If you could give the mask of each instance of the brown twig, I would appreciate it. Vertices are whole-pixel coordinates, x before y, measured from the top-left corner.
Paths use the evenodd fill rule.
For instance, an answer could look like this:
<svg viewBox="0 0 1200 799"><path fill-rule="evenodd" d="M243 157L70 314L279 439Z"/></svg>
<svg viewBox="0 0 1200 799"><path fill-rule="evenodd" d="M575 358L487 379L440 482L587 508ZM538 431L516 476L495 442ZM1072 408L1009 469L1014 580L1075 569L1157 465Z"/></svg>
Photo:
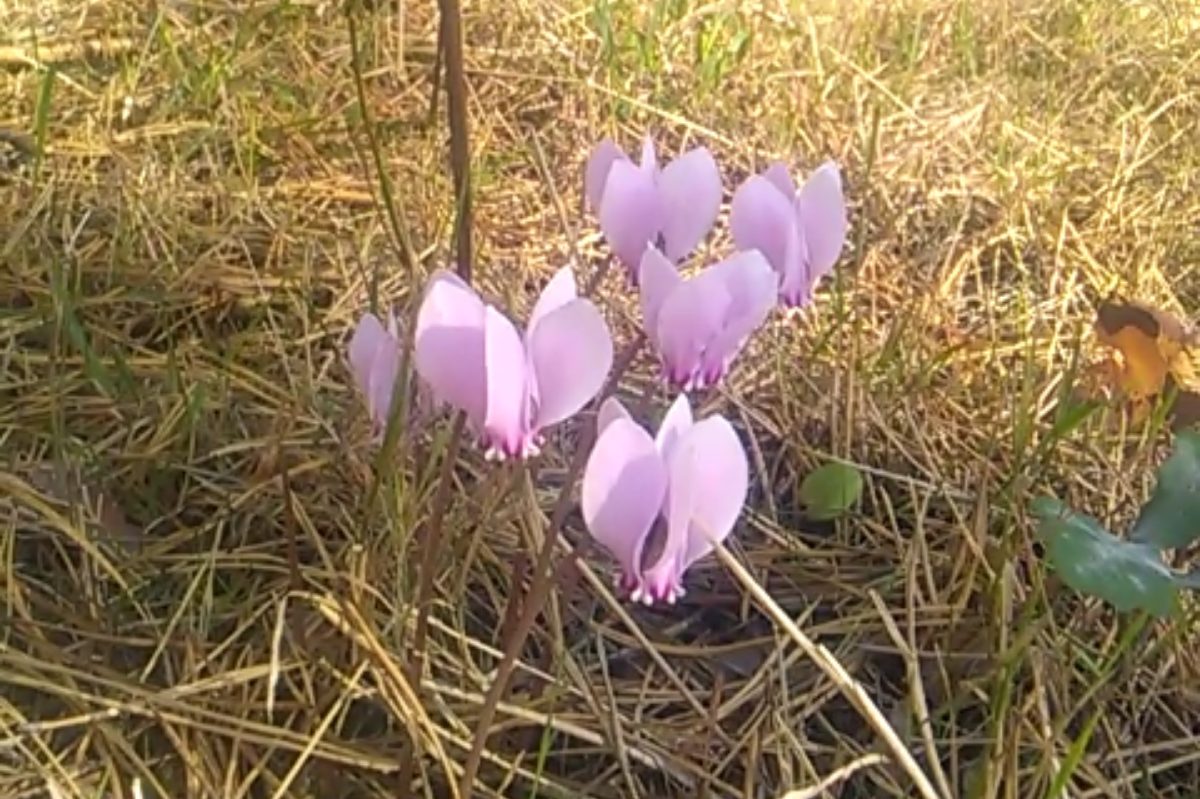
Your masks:
<svg viewBox="0 0 1200 799"><path fill-rule="evenodd" d="M432 90L430 94L430 101L428 115L428 123L431 128L437 120L439 105L439 99L441 90L444 59L444 26L439 24L438 36L434 54L434 59L431 71L431 80Z"/></svg>
<svg viewBox="0 0 1200 799"><path fill-rule="evenodd" d="M434 99L431 111L435 108L440 68L444 63L445 71L450 135L451 165L454 177L457 213L456 240L457 274L468 283L472 276L472 213L470 179L470 153L466 101L466 87L463 60L462 19L458 0L440 0L438 55L434 70ZM450 497L454 465L457 459L466 417L458 413L444 457L429 519L418 537L418 546L422 552L416 605L417 617L408 676L411 684L419 686L424 665L429 609L433 588L433 581L444 538L441 534L442 522ZM409 796L416 751L415 740L413 747L406 751L401 767L400 791L402 797Z"/></svg>
<svg viewBox="0 0 1200 799"><path fill-rule="evenodd" d="M577 450L571 461L565 481L556 500L542 546L531 575L531 587L523 599L514 595L512 602L522 601L521 614L512 634L505 641L503 657L485 697L460 783L460 794L470 796L499 702L513 673L518 655L545 603L556 580L550 568L559 533L571 508L572 488L579 478L596 435L595 425L585 425ZM607 385L600 395L601 399L614 391L621 377L635 358L645 339L639 335L617 359Z"/></svg>
<svg viewBox="0 0 1200 799"><path fill-rule="evenodd" d="M464 281L470 282L473 262L472 239L472 215L469 136L467 112L461 8L458 0L439 0L440 16L440 45L443 52L450 134L451 166L454 177L456 201L459 211L457 215L456 241L457 272Z"/></svg>

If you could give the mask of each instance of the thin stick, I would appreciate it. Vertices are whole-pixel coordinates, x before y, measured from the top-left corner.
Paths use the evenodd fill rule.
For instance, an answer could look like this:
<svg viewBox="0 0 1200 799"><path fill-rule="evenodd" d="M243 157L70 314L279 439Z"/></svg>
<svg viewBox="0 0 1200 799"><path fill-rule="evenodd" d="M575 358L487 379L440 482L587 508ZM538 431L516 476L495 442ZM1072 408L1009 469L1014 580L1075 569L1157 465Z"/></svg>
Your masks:
<svg viewBox="0 0 1200 799"><path fill-rule="evenodd" d="M879 593L872 589L868 593L890 637L905 662L907 677L910 686L912 709L917 718L933 775L945 796L953 796L946 774L940 764L921 675L919 662L913 648L900 632L899 628Z"/></svg>
<svg viewBox="0 0 1200 799"><path fill-rule="evenodd" d="M879 734L896 760L915 784L924 799L942 799L885 717L862 687L824 646L811 641L754 577L720 543L714 542L714 551L726 567L761 605L769 617L785 631L808 657L813 660Z"/></svg>
<svg viewBox="0 0 1200 799"><path fill-rule="evenodd" d="M456 242L458 275L465 281L470 282L473 262L472 239L472 212L470 170L470 157L461 9L458 0L439 0L440 16L440 43L444 56L448 114L450 131L451 166L454 177L456 199L460 212L457 216Z"/></svg>
<svg viewBox="0 0 1200 799"><path fill-rule="evenodd" d="M432 90L430 94L430 102L428 114L428 124L432 127L437 119L442 80L444 52L443 41L444 32L443 27L440 23L431 74Z"/></svg>
<svg viewBox="0 0 1200 799"><path fill-rule="evenodd" d="M871 753L863 756L831 773L814 785L807 788L791 790L779 799L813 799L828 792L836 784L842 781L863 768L885 762L887 758L877 753Z"/></svg>

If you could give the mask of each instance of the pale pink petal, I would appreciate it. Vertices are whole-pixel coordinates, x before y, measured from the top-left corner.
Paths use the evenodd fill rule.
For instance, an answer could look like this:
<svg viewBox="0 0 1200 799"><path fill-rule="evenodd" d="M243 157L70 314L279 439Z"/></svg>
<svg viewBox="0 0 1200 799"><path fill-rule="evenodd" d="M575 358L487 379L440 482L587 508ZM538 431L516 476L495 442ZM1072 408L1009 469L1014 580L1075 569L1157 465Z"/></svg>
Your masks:
<svg viewBox="0 0 1200 799"><path fill-rule="evenodd" d="M603 401L597 413L597 436L602 435L607 426L618 419L630 419L632 418L627 410L621 402L614 396L610 396Z"/></svg>
<svg viewBox="0 0 1200 799"><path fill-rule="evenodd" d="M694 424L675 446L668 465L667 539L661 557L644 574L644 593L648 600L664 600L671 603L684 594L683 575L689 566L712 550L714 541L721 542L729 535L743 507L748 489L748 464L744 448L732 427L722 416L712 416Z"/></svg>
<svg viewBox="0 0 1200 799"><path fill-rule="evenodd" d="M759 250L782 278L786 267L786 249L789 235L794 235L798 222L795 214L792 197L784 194L764 176L751 176L735 192L731 202L730 219L731 235L738 250Z"/></svg>
<svg viewBox="0 0 1200 799"><path fill-rule="evenodd" d="M513 324L495 308L488 306L486 310L485 335L485 351L487 375L487 399L484 431L487 441L489 457L523 457L537 453L530 436L529 411L529 373L524 343Z"/></svg>
<svg viewBox="0 0 1200 799"><path fill-rule="evenodd" d="M347 347L348 359L352 375L359 390L365 395L369 395L369 383L370 369L376 352L381 344L387 337L387 333L380 321L374 314L365 313L356 326Z"/></svg>
<svg viewBox="0 0 1200 799"><path fill-rule="evenodd" d="M669 463L674 449L683 436L689 431L693 424L693 415L688 397L685 392L680 392L668 410L661 422L655 438L655 445L665 463ZM664 509L670 501L670 485L668 485L664 498Z"/></svg>
<svg viewBox="0 0 1200 799"><path fill-rule="evenodd" d="M690 460L688 441L691 436L685 436L673 445L671 458L667 462L667 486L663 506L666 519L666 537L661 551L656 561L642 573L642 583L631 595L632 600L651 604L655 601L664 601L671 605L685 593L682 584L682 561L687 552L691 511L697 501L695 488L686 472L682 472L683 479L676 479L676 472L681 470L674 465L682 458Z"/></svg>
<svg viewBox="0 0 1200 799"><path fill-rule="evenodd" d="M435 401L448 404L465 412L477 430L482 429L486 413L487 393L484 335L485 315L484 304L473 290L455 275L439 269L432 277L419 311L416 325L414 365L418 374L429 387Z"/></svg>
<svg viewBox="0 0 1200 799"><path fill-rule="evenodd" d="M848 224L840 174L836 164L831 161L823 164L810 175L799 195L799 215L808 256L808 278L810 288L833 268L844 247Z"/></svg>
<svg viewBox="0 0 1200 799"><path fill-rule="evenodd" d="M605 138L597 144L587 162L585 173L585 196L588 207L593 213L598 213L601 203L610 168L616 160L629 160L611 139Z"/></svg>
<svg viewBox="0 0 1200 799"><path fill-rule="evenodd" d="M659 171L655 145L652 136L647 132L643 139L639 166L642 171L651 175L656 175Z"/></svg>
<svg viewBox="0 0 1200 799"><path fill-rule="evenodd" d="M576 298L577 288L574 274L569 265L559 269L543 289L532 311L525 333L525 342L527 354L529 353L531 337L542 317ZM540 402L536 381L530 381L529 388L532 407L536 407Z"/></svg>
<svg viewBox="0 0 1200 799"><path fill-rule="evenodd" d="M655 438L655 443L665 462L669 462L671 454L676 443L693 425L693 416L687 394L680 392L662 420Z"/></svg>
<svg viewBox="0 0 1200 799"><path fill-rule="evenodd" d="M387 336L377 347L370 370L369 387L370 406L372 418L377 430L382 430L387 424L390 415L395 386L401 363L400 343L393 337Z"/></svg>
<svg viewBox="0 0 1200 799"><path fill-rule="evenodd" d="M749 470L745 447L731 424L723 416L713 415L694 425L681 447L687 455L671 465L671 482L687 479L693 490L688 542L679 567L682 572L713 549L713 542L723 542L732 531L745 503L749 486Z"/></svg>
<svg viewBox="0 0 1200 799"><path fill-rule="evenodd" d="M603 430L589 455L582 478L581 511L589 533L617 559L622 569L622 581L631 586L640 586L640 566L645 541L661 509L667 482L667 472L650 436L630 418L618 418L611 421Z"/></svg>
<svg viewBox="0 0 1200 799"><path fill-rule="evenodd" d="M542 290L530 316L526 331L526 340L531 336L540 319L549 313L565 305L577 297L577 287L573 269L568 265L558 269L551 279Z"/></svg>
<svg viewBox="0 0 1200 799"><path fill-rule="evenodd" d="M357 326L348 346L348 358L355 382L365 401L373 427L377 433L385 426L390 412L393 391L401 360L400 344L395 335L384 328L378 317L369 313L364 315ZM389 315L394 330L394 316Z"/></svg>
<svg viewBox="0 0 1200 799"><path fill-rule="evenodd" d="M718 166L708 148L699 147L675 159L664 168L658 178L658 186L663 205L665 218L662 230L665 255L673 262L679 262L698 246L711 230L718 216L722 195L722 185Z"/></svg>
<svg viewBox="0 0 1200 799"><path fill-rule="evenodd" d="M613 361L613 348L610 331L598 309L589 300L577 298L542 317L529 342L529 357L538 401L535 418L530 421L534 432L554 424L576 413L599 393L605 382Z"/></svg>
<svg viewBox="0 0 1200 799"><path fill-rule="evenodd" d="M655 241L662 226L664 212L654 178L628 161L615 161L610 170L599 212L599 224L607 242L620 261L631 271L636 270L647 247Z"/></svg>
<svg viewBox="0 0 1200 799"><path fill-rule="evenodd" d="M751 250L738 253L710 268L723 278L731 299L724 325L718 336L710 342L705 352L703 377L705 385L713 385L722 379L736 356L746 344L751 335L765 323L778 298L778 282L776 274L759 251Z"/></svg>
<svg viewBox="0 0 1200 799"><path fill-rule="evenodd" d="M811 297L812 282L810 278L808 253L803 234L798 222L799 216L800 199L798 195L794 202L794 210L798 224L789 229L785 250L784 265L779 286L779 295L785 307L794 307L807 304Z"/></svg>
<svg viewBox="0 0 1200 799"><path fill-rule="evenodd" d="M646 250L641 259L638 277L638 281L643 322L643 329L653 337L657 328L657 319L660 308L666 299L683 280L673 264L656 247L651 247Z"/></svg>
<svg viewBox="0 0 1200 799"><path fill-rule="evenodd" d="M778 189L790 204L797 192L797 187L793 180L787 167L783 162L775 161L761 175Z"/></svg>
<svg viewBox="0 0 1200 799"><path fill-rule="evenodd" d="M721 276L706 269L692 279L682 282L663 302L657 315L656 329L651 335L664 367L665 374L669 382L686 390L691 389L702 375L702 357L709 344L722 330L731 300L729 293Z"/></svg>

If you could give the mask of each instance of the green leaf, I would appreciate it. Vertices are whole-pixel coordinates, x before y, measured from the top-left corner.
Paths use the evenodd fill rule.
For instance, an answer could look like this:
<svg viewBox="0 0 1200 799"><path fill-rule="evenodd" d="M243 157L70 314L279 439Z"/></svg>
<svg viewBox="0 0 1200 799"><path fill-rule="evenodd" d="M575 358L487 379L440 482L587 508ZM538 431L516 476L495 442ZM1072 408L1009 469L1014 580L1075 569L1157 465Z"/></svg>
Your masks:
<svg viewBox="0 0 1200 799"><path fill-rule="evenodd" d="M863 479L861 473L852 466L837 462L830 462L820 467L806 476L799 487L799 495L809 517L819 520L827 520L845 513L859 498L863 489Z"/></svg>
<svg viewBox="0 0 1200 799"><path fill-rule="evenodd" d="M1185 547L1200 537L1200 431L1183 431L1177 434L1175 450L1159 470L1157 484L1149 502L1142 509L1130 534L1130 539L1164 549Z"/></svg>
<svg viewBox="0 0 1200 799"><path fill-rule="evenodd" d="M1178 586L1175 574L1163 564L1156 549L1146 543L1125 541L1113 536L1092 517L1071 510L1057 500L1049 497L1040 497L1033 502L1031 510L1040 520L1038 535L1045 543L1047 558L1066 584L1075 590L1102 599L1122 611L1141 609L1160 617L1171 615L1176 609Z"/></svg>

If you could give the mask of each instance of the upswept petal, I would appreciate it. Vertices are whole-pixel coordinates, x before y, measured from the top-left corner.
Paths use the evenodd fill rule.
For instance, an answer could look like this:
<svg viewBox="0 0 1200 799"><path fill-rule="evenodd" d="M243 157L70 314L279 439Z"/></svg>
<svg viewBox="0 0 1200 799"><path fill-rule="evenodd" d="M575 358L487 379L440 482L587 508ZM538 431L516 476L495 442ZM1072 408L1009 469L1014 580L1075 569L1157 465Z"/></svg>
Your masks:
<svg viewBox="0 0 1200 799"><path fill-rule="evenodd" d="M537 400L534 417L530 420L533 433L554 424L574 414L599 393L612 366L613 348L610 331L598 309L588 299L576 298L546 314L530 332L528 351Z"/></svg>
<svg viewBox="0 0 1200 799"><path fill-rule="evenodd" d="M752 334L764 324L778 299L778 277L759 250L750 250L737 253L724 261L709 268L723 278L731 300L723 327L706 349L704 356L703 380L706 385L714 384L723 378L733 360L745 345Z"/></svg>
<svg viewBox="0 0 1200 799"><path fill-rule="evenodd" d="M661 421L655 439L655 445L665 464L669 464L672 455L679 442L693 426L693 416L689 400L686 392L680 392ZM671 487L669 481L664 496L664 511L670 501Z"/></svg>
<svg viewBox="0 0 1200 799"><path fill-rule="evenodd" d="M644 172L651 175L657 175L659 171L656 150L653 138L648 131L643 138L639 168Z"/></svg>
<svg viewBox="0 0 1200 799"><path fill-rule="evenodd" d="M798 189L789 172L787 165L780 161L775 161L762 173L763 177L779 189L779 190L790 203L795 196Z"/></svg>
<svg viewBox="0 0 1200 799"><path fill-rule="evenodd" d="M379 318L367 312L360 321L348 345L348 358L355 383L363 396L376 433L386 424L390 411L394 386L399 370L401 358L400 344L394 332L396 330L394 316L389 315L389 330L385 330Z"/></svg>
<svg viewBox="0 0 1200 799"><path fill-rule="evenodd" d="M647 246L655 241L662 226L664 214L663 206L653 176L627 161L617 160L610 168L599 210L599 225L609 245L620 261L630 270L636 270Z"/></svg>
<svg viewBox="0 0 1200 799"><path fill-rule="evenodd" d="M605 427L588 457L582 480L581 511L589 533L617 559L622 569L622 582L631 586L640 586L642 551L653 524L660 512L667 481L667 470L648 434L630 418L615 418Z"/></svg>
<svg viewBox="0 0 1200 799"><path fill-rule="evenodd" d="M643 329L651 336L655 335L659 310L666 299L683 281L675 267L657 247L647 247L640 262L638 281L643 322Z"/></svg>
<svg viewBox="0 0 1200 799"><path fill-rule="evenodd" d="M718 166L709 149L700 147L683 154L666 165L658 176L658 186L664 209L663 231L664 253L673 263L679 262L698 246L711 230L718 216L722 195L722 184Z"/></svg>
<svg viewBox="0 0 1200 799"><path fill-rule="evenodd" d="M793 204L793 195L786 195L766 177L757 175L749 178L736 190L731 201L730 226L732 237L738 250L759 250L782 279L787 267L787 244L789 235L793 235L797 222Z"/></svg>
<svg viewBox="0 0 1200 799"><path fill-rule="evenodd" d="M676 287L662 304L657 315L656 330L650 333L663 364L667 378L672 384L688 389L693 388L701 376L703 352L722 329L732 299L721 276L707 269Z"/></svg>
<svg viewBox="0 0 1200 799"><path fill-rule="evenodd" d="M485 433L488 445L487 456L491 458L520 457L536 453L537 449L529 434L529 373L525 346L515 327L506 317L493 307L487 305L485 313L485 352L487 379Z"/></svg>
<svg viewBox="0 0 1200 799"><path fill-rule="evenodd" d="M390 415L397 377L399 373L401 361L400 343L393 337L389 336L377 346L370 369L369 386L369 404L372 418L377 430L384 428Z"/></svg>
<svg viewBox="0 0 1200 799"><path fill-rule="evenodd" d="M597 437L603 434L608 425L619 419L633 419L624 406L615 396L610 396L603 401L597 413Z"/></svg>
<svg viewBox="0 0 1200 799"><path fill-rule="evenodd" d="M651 604L655 601L664 601L671 605L685 593L682 584L683 568L682 563L687 551L692 510L698 501L696 495L698 487L690 481L690 473L676 465L680 460L691 462L693 448L690 431L672 444L672 455L666 460L667 490L663 506L666 519L666 536L658 559L644 571L642 584L631 593L631 600Z"/></svg>
<svg viewBox="0 0 1200 799"><path fill-rule="evenodd" d="M674 460L669 465L671 480L686 480L693 488L688 541L680 563L681 573L713 549L713 541L722 542L732 531L744 505L749 487L749 469L745 449L733 426L722 416L710 416L695 425L679 449L685 456Z"/></svg>
<svg viewBox="0 0 1200 799"><path fill-rule="evenodd" d="M655 446L667 463L678 440L693 427L693 416L687 394L681 392L669 408L660 424L658 432L655 437Z"/></svg>
<svg viewBox="0 0 1200 799"><path fill-rule="evenodd" d="M835 162L826 161L810 175L798 196L799 215L808 256L808 281L811 289L819 279L830 271L840 256L844 246L848 224L840 174Z"/></svg>
<svg viewBox="0 0 1200 799"><path fill-rule="evenodd" d="M387 333L379 319L374 314L365 313L358 323L347 346L347 355L352 375L358 388L365 395L370 395L368 390L370 370L378 348L387 337Z"/></svg>
<svg viewBox="0 0 1200 799"><path fill-rule="evenodd" d="M477 430L481 430L485 420L488 398L484 335L485 307L478 295L457 276L445 270L438 270L431 279L418 314L415 335L414 365L418 374L426 383L436 401L446 403L465 412Z"/></svg>
<svg viewBox="0 0 1200 799"><path fill-rule="evenodd" d="M573 270L569 264L558 269L550 280L543 288L531 313L526 330L526 341L530 339L539 321L549 313L563 306L577 298L577 286Z"/></svg>
<svg viewBox="0 0 1200 799"><path fill-rule="evenodd" d="M673 603L685 593L682 582L683 575L691 564L712 550L714 541L723 541L732 530L741 511L748 489L748 464L743 446L729 422L720 416L713 416L696 423L678 442L667 465L670 496L666 506L667 536L662 555L644 574L643 600L662 600Z"/></svg>
<svg viewBox="0 0 1200 799"><path fill-rule="evenodd" d="M620 149L611 139L605 138L599 142L588 159L585 170L584 184L586 201L589 209L594 213L598 212L600 208L605 186L611 166L616 160L628 160L627 156Z"/></svg>
<svg viewBox="0 0 1200 799"><path fill-rule="evenodd" d="M779 286L779 295L785 307L794 307L806 304L811 298L812 282L809 275L808 254L802 230L798 224L789 229L785 250L784 267ZM798 220L799 208L799 196L793 201Z"/></svg>

